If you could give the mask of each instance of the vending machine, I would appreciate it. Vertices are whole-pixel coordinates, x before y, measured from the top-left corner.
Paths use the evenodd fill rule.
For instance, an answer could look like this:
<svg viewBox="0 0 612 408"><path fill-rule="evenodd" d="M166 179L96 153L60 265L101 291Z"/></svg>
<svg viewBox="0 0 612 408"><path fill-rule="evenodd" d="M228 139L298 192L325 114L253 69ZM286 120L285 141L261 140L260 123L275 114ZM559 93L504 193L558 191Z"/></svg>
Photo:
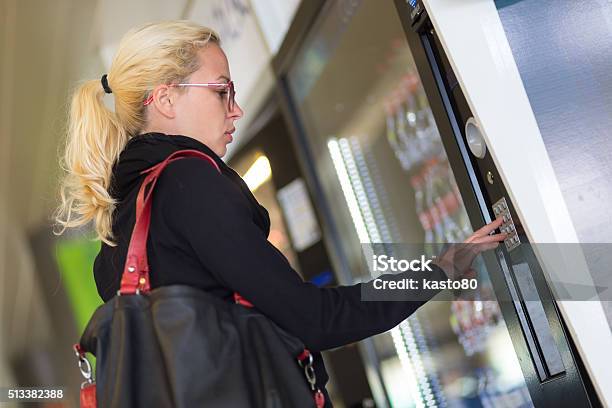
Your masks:
<svg viewBox="0 0 612 408"><path fill-rule="evenodd" d="M527 207L516 184L516 173L509 177L510 167L500 167L497 148L487 135L489 120L475 114L469 88L465 88L444 37L439 36L435 15L420 1L317 0L303 3L274 62L286 116L290 119L294 140L300 151L300 161L323 219L323 228L340 282L348 285L373 277L363 255L364 244L422 245L424 252L436 253L438 244L464 241L473 231L497 218L503 218L502 230L509 236L497 250L485 253L476 264L482 297L429 302L391 331L364 341L360 345L378 407L438 407L451 406L516 407L599 406L598 387L579 348L567 318L572 314L560 310L537 249L532 245L535 229L525 221L536 213ZM464 47L469 47L469 36L463 36ZM448 9L461 7L449 0ZM498 44L492 43L488 51L494 53ZM491 28L485 20L480 31ZM489 6L498 13L493 1Z"/></svg>

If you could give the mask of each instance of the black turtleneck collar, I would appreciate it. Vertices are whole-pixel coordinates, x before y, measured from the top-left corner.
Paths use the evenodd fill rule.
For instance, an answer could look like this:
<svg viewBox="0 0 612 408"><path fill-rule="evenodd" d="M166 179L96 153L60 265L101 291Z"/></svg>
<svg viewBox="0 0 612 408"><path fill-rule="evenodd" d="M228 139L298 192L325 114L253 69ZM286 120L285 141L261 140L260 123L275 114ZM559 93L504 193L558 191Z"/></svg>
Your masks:
<svg viewBox="0 0 612 408"><path fill-rule="evenodd" d="M140 134L131 138L126 145L113 169L113 181L111 189L111 193L114 198L121 200L133 189L135 184L140 180L142 171L162 161L172 153L178 150L189 149L194 149L207 154L215 160L224 173L227 172L227 166L216 153L203 143L193 138L181 135L168 135L163 133L154 132L148 133Z"/></svg>
<svg viewBox="0 0 612 408"><path fill-rule="evenodd" d="M140 173L144 170L162 161L175 151L189 149L197 150L209 155L219 166L222 173L238 186L246 197L251 203L258 214L258 224L269 230L269 217L267 211L257 201L242 178L232 169L210 148L198 140L184 135L172 135L156 132L135 135L128 141L118 160L113 167L113 174L110 191L112 196L119 201L123 200L132 190L139 187L142 175Z"/></svg>

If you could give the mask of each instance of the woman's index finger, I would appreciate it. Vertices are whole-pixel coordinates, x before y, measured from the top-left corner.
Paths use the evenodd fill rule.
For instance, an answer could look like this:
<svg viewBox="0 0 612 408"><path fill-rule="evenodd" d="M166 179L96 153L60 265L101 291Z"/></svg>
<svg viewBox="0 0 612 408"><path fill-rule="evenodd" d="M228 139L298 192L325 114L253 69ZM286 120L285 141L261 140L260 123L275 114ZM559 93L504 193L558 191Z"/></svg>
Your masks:
<svg viewBox="0 0 612 408"><path fill-rule="evenodd" d="M479 229L474 233L474 235L479 236L484 236L488 235L496 229L500 227L502 225L503 221L502 217L500 217L495 220Z"/></svg>

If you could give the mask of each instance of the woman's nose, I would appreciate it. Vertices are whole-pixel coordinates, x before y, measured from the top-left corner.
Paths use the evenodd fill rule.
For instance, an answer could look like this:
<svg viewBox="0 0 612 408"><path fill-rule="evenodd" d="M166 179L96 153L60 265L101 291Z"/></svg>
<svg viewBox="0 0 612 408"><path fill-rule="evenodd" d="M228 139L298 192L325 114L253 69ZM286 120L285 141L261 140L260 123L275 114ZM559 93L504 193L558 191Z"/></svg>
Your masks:
<svg viewBox="0 0 612 408"><path fill-rule="evenodd" d="M229 113L231 117L236 117L234 118L238 119L242 117L244 113L242 109L238 103L236 102L232 111L230 112Z"/></svg>

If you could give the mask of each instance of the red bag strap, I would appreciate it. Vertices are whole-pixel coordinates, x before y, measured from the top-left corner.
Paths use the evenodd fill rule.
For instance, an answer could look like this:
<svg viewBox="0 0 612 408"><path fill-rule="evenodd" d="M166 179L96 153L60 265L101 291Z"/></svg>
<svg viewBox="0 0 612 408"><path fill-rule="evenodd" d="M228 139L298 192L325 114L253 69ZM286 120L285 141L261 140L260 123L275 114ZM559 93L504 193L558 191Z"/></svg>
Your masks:
<svg viewBox="0 0 612 408"><path fill-rule="evenodd" d="M149 267L146 247L151 217L152 195L154 188L160 174L167 165L176 160L189 157L198 157L208 161L221 173L219 166L211 156L196 150L181 150L175 152L170 155L163 161L152 167L141 172L141 174L147 174L140 188L136 202L136 219L129 246L119 291L119 295L143 293L150 292Z"/></svg>

